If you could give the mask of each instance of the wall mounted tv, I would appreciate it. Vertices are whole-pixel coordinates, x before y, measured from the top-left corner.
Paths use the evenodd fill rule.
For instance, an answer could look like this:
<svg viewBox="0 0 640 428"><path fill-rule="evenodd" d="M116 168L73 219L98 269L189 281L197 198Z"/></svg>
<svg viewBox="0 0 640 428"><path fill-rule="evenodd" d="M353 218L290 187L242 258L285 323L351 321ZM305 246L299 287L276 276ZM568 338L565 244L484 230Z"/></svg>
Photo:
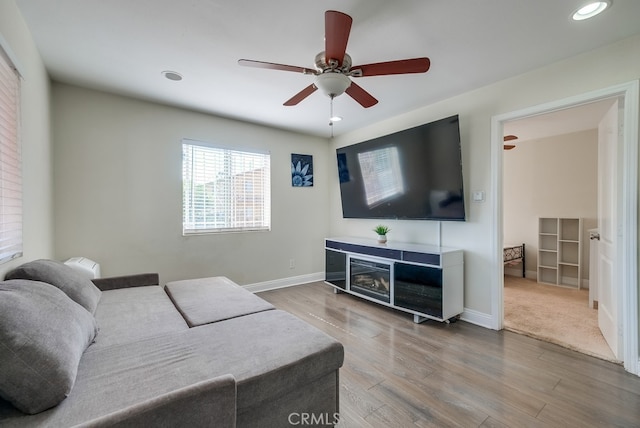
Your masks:
<svg viewBox="0 0 640 428"><path fill-rule="evenodd" d="M465 216L459 119L456 115L447 118L342 148L336 149L343 214L344 218L392 219L410 219L464 221Z"/></svg>

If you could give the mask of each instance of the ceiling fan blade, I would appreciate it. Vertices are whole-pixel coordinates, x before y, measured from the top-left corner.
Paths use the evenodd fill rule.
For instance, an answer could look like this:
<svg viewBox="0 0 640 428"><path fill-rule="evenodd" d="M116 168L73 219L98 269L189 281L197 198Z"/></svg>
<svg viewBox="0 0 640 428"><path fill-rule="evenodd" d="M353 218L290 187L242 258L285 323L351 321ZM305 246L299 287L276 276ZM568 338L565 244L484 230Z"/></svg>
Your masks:
<svg viewBox="0 0 640 428"><path fill-rule="evenodd" d="M285 71L296 72L306 74L318 74L317 70L301 67L274 63L259 61L244 59L238 60L238 64L242 66L259 68L276 70Z"/></svg>
<svg viewBox="0 0 640 428"><path fill-rule="evenodd" d="M331 59L338 61L338 66L341 66L345 55L352 22L352 18L350 16L338 11L329 10L325 12L325 60L328 65Z"/></svg>
<svg viewBox="0 0 640 428"><path fill-rule="evenodd" d="M510 150L516 147L515 145L507 144L504 145L504 150Z"/></svg>
<svg viewBox="0 0 640 428"><path fill-rule="evenodd" d="M296 105L313 93L318 89L315 85L316 84L311 84L295 95L284 103L283 105L288 106L292 106Z"/></svg>
<svg viewBox="0 0 640 428"><path fill-rule="evenodd" d="M369 108L378 103L378 100L362 88L353 82L351 82L351 85L347 88L345 92L365 108Z"/></svg>
<svg viewBox="0 0 640 428"><path fill-rule="evenodd" d="M423 73L428 71L430 67L430 60L426 57L418 58L384 62L361 65L352 67L350 71L355 71L359 70L362 72L354 75L354 77L364 77L382 75L404 74L415 73Z"/></svg>
<svg viewBox="0 0 640 428"><path fill-rule="evenodd" d="M516 140L518 137L514 135L507 135L503 137L503 139L505 142L508 141Z"/></svg>

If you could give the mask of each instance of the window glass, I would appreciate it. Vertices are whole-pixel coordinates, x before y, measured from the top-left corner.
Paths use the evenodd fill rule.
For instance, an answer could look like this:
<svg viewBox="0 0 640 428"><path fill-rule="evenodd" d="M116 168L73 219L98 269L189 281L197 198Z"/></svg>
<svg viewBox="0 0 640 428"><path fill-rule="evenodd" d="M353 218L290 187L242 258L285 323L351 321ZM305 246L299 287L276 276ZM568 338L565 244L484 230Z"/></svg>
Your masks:
<svg viewBox="0 0 640 428"><path fill-rule="evenodd" d="M266 153L236 150L213 146L190 140L183 140L183 234L262 230L270 230L270 155Z"/></svg>

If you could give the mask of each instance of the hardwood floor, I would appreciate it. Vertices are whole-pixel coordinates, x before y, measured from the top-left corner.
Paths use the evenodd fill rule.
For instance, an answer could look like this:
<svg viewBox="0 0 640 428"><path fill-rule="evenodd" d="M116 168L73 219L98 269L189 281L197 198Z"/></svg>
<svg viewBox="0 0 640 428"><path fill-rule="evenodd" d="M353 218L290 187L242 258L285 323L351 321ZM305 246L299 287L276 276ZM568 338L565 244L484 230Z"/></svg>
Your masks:
<svg viewBox="0 0 640 428"><path fill-rule="evenodd" d="M640 427L640 378L625 372L621 366L508 331L494 331L460 321L448 325L431 321L414 325L411 315L397 311L345 294L333 294L333 288L321 282L258 293L262 298L310 323L342 342L345 349L345 361L340 373L340 428L364 427Z"/></svg>

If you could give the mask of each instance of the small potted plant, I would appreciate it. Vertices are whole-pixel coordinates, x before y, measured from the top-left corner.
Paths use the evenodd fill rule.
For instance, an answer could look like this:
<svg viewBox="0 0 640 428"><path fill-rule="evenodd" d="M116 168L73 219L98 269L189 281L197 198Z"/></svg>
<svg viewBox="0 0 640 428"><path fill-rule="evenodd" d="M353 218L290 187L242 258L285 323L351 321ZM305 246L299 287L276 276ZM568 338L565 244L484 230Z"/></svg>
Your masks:
<svg viewBox="0 0 640 428"><path fill-rule="evenodd" d="M378 237L378 242L381 243L386 243L387 240L386 235L390 230L391 229L387 226L383 225L378 225L372 230L377 233Z"/></svg>

